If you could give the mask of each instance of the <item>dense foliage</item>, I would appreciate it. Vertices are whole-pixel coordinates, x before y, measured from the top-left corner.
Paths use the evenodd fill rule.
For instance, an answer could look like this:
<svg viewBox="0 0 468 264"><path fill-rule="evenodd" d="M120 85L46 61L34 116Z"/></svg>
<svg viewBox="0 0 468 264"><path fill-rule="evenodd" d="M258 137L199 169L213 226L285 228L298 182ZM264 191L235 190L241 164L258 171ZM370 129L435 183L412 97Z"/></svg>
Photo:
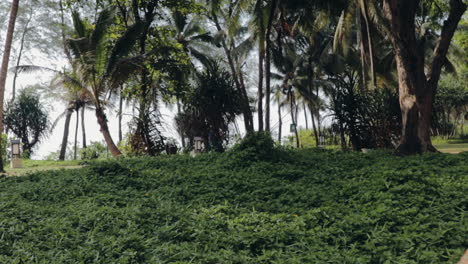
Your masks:
<svg viewBox="0 0 468 264"><path fill-rule="evenodd" d="M38 173L24 177L0 179L0 262L5 263L285 263L454 263L460 256L468 243L467 205L468 177L467 153L458 155L432 154L403 158L380 152L367 154L324 151L310 149L290 151L272 148L271 142L261 135L253 135L247 144L240 143L235 150L220 154L206 154L193 158L186 156L167 156L94 162L84 169Z"/></svg>
<svg viewBox="0 0 468 264"><path fill-rule="evenodd" d="M16 100L7 105L4 118L4 122L7 128L11 130L21 141L24 153L26 157L29 157L35 145L47 134L50 124L47 112L42 102L39 94L33 90L27 89L22 89L16 99Z"/></svg>

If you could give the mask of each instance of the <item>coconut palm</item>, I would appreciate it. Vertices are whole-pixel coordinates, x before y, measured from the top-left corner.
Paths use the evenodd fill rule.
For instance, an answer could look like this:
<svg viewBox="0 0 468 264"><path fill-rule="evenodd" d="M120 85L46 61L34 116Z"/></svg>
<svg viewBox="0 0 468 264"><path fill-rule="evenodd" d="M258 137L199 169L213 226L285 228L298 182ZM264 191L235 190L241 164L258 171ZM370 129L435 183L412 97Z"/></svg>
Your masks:
<svg viewBox="0 0 468 264"><path fill-rule="evenodd" d="M115 41L115 45L111 49L107 40L107 33L113 21L113 12L109 9L105 9L98 14L95 26L88 25L85 21L81 19L77 11L72 14L75 32L75 38L68 40L68 45L73 54L73 68L76 69L76 77L75 84L83 87L87 92L87 94L94 107L97 120L107 145L113 156L118 156L122 154L111 137L107 122L105 111L107 104L108 94L114 92L119 85L128 78L129 75L141 68L142 56L130 58L126 58L142 31L142 22L137 22L132 26L119 38Z"/></svg>

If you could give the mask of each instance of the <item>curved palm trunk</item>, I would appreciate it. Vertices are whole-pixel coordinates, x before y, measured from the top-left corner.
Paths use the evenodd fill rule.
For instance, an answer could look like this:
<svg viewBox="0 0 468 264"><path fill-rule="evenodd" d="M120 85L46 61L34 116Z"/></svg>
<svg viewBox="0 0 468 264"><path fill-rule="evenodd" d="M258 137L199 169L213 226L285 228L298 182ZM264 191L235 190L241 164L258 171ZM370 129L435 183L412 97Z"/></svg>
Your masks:
<svg viewBox="0 0 468 264"><path fill-rule="evenodd" d="M8 67L10 55L13 36L16 19L18 10L19 0L13 0L12 3L7 33L5 44L3 52L3 56L1 68L0 73L0 135L4 130L3 119L4 99L5 87ZM0 172L4 171L3 157L0 154ZM1 147L1 140L0 142L0 149Z"/></svg>
<svg viewBox="0 0 468 264"><path fill-rule="evenodd" d="M103 135L108 148L114 158L115 157L119 156L122 154L118 148L115 144L111 136L108 126L107 122L107 118L104 112L100 107L96 107L96 108L95 112L98 123L100 126L100 130Z"/></svg>
<svg viewBox="0 0 468 264"><path fill-rule="evenodd" d="M66 117L65 119L64 130L61 148L59 156L59 160L61 161L65 160L66 150L68 142L69 129L72 113L73 115L73 110L69 109L67 109Z"/></svg>

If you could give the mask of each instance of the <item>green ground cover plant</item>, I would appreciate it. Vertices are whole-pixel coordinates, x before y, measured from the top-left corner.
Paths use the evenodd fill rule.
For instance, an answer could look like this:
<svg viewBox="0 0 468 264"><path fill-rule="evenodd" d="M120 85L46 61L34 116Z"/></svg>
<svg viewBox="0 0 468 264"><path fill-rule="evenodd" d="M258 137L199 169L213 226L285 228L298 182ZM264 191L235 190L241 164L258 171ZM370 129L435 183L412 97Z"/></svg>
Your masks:
<svg viewBox="0 0 468 264"><path fill-rule="evenodd" d="M41 172L22 177L9 177L0 179L0 263L313 263L456 263L468 245L468 152L456 155L442 154L428 154L410 157L396 157L389 152L375 151L368 154L314 149L288 150L274 147L273 143L256 135L225 153L204 154L194 158L184 155L95 161L81 169Z"/></svg>

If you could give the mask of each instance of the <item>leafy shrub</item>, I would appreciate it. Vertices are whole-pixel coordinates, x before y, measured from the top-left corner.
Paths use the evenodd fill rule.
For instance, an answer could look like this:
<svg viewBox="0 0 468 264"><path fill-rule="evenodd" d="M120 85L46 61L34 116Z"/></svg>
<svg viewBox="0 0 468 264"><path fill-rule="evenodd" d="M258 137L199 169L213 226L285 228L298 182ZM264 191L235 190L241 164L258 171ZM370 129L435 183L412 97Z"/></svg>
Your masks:
<svg viewBox="0 0 468 264"><path fill-rule="evenodd" d="M247 152L252 154L261 159L270 158L275 150L275 144L272 138L270 133L266 132L254 132L249 134L231 149L232 152Z"/></svg>
<svg viewBox="0 0 468 264"><path fill-rule="evenodd" d="M86 148L82 149L81 150L81 159L84 160L89 160L93 159L104 158L108 156L108 152L107 147L103 144L99 142L91 142Z"/></svg>

